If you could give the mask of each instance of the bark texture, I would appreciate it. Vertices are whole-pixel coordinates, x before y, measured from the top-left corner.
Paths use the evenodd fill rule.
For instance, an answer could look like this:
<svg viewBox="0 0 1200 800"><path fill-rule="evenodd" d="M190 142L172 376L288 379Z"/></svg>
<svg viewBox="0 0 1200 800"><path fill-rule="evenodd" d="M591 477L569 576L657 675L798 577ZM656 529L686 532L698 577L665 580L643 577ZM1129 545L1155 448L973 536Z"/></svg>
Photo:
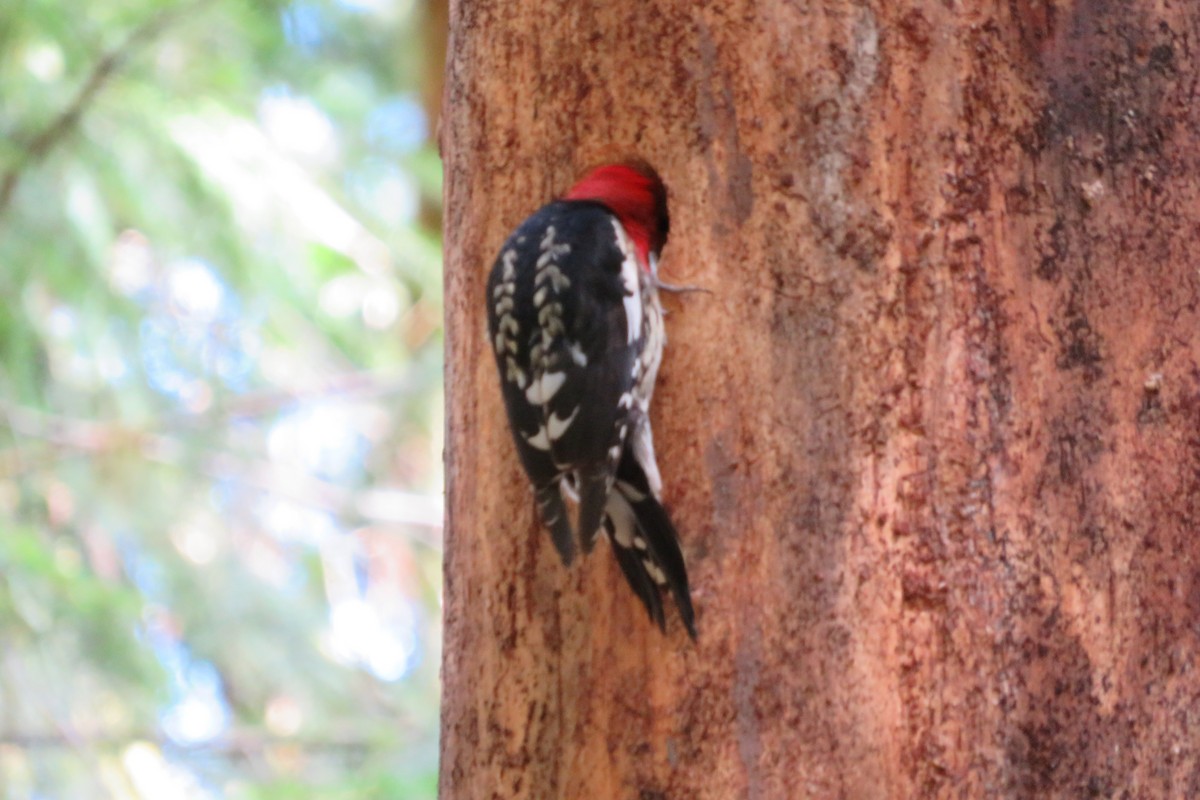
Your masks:
<svg viewBox="0 0 1200 800"><path fill-rule="evenodd" d="M1200 4L1165 0L810 0L580 0L568 3L461 0L453 4L442 139L446 170L448 475L442 798L664 798L1200 797L1200 356L1200 97ZM648 622L605 547L567 573L539 526L509 438L483 329L485 274L508 230L591 164L622 153L640 153L660 171L670 191L673 232L661 265L665 280L705 285L713 294L667 298L669 339L653 415L666 496L680 529L694 584L701 639L692 647L677 623L665 639Z"/></svg>

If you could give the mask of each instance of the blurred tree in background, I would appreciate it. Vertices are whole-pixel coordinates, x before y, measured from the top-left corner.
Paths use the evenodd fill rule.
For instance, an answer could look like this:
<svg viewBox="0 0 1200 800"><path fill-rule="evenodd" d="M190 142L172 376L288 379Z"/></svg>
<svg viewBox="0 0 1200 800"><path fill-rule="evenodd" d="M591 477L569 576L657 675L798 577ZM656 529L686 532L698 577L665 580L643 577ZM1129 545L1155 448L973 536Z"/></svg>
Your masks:
<svg viewBox="0 0 1200 800"><path fill-rule="evenodd" d="M441 525L441 418L440 173L422 100L426 56L441 47L427 10L413 0L305 0L283 3L208 0L70 4L55 0L9 0L0 6L0 656L0 798L433 797L435 789Z"/></svg>

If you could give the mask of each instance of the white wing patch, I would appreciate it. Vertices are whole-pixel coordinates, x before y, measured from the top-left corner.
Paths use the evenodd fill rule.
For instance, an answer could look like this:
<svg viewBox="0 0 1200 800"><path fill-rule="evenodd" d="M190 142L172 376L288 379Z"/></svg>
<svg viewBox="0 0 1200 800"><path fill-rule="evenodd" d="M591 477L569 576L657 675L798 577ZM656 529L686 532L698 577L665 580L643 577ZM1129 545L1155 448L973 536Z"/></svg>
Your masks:
<svg viewBox="0 0 1200 800"><path fill-rule="evenodd" d="M612 221L617 237L617 241L624 258L621 267L621 279L624 290L623 302L627 328L627 344L631 344L641 335L642 325L642 301L640 289L639 274L640 269L633 244L622 226L614 217Z"/></svg>
<svg viewBox="0 0 1200 800"><path fill-rule="evenodd" d="M563 372L546 372L536 377L526 391L526 398L529 403L539 405L549 402L564 384L567 375Z"/></svg>
<svg viewBox="0 0 1200 800"><path fill-rule="evenodd" d="M570 253L571 249L569 243L555 243L556 228L552 224L546 228L546 234L540 244L541 254L538 259L536 266L539 271L543 270L551 263L557 261L560 256Z"/></svg>
<svg viewBox="0 0 1200 800"><path fill-rule="evenodd" d="M571 248L567 245L554 245L554 250L542 254L537 263L538 271L535 275L535 287L547 282L556 293L570 287L571 283L567 277L555 264L551 259L559 254L567 254Z"/></svg>
<svg viewBox="0 0 1200 800"><path fill-rule="evenodd" d="M503 270L502 279L506 285L516 280L515 263L518 254L515 249L510 249L503 254L502 259Z"/></svg>
<svg viewBox="0 0 1200 800"><path fill-rule="evenodd" d="M505 358L506 364L505 379L516 384L519 389L524 389L526 384L527 377L525 373L516 362L511 355Z"/></svg>
<svg viewBox="0 0 1200 800"><path fill-rule="evenodd" d="M659 587L667 584L666 576L661 568L648 558L643 558L643 564L647 572Z"/></svg>
<svg viewBox="0 0 1200 800"><path fill-rule="evenodd" d="M556 243L556 227L549 225L539 245L541 252L536 262L534 305L538 312L537 316L540 333L540 347L535 344L537 354L532 360L536 370L549 350L555 337L566 331L562 317L563 305L555 300L559 293L570 286L570 281L557 266L558 260L572 251L568 243Z"/></svg>
<svg viewBox="0 0 1200 800"><path fill-rule="evenodd" d="M553 442L558 440L569 428L576 418L579 412L579 406L565 419L561 418L555 413L550 414L545 425L539 427L538 431L533 436L522 434L524 439L533 448L545 451L549 451Z"/></svg>
<svg viewBox="0 0 1200 800"><path fill-rule="evenodd" d="M501 257L503 270L501 281L493 290L494 308L497 319L497 331L494 342L494 348L498 356L507 351L515 354L517 350L517 337L519 333L519 324L513 314L516 277L515 268L516 251L510 248Z"/></svg>
<svg viewBox="0 0 1200 800"><path fill-rule="evenodd" d="M565 433L579 413L578 405L566 419L562 419L555 413L550 415L547 422L547 428L550 439L557 441Z"/></svg>
<svg viewBox="0 0 1200 800"><path fill-rule="evenodd" d="M613 523L612 537L619 546L626 548L633 547L639 538L635 532L636 526L633 510L626 499L617 492L613 492L609 496L606 511Z"/></svg>
<svg viewBox="0 0 1200 800"><path fill-rule="evenodd" d="M533 448L545 451L549 451L550 447L550 441L548 437L546 427L542 426L535 435L531 436L522 434L528 444Z"/></svg>

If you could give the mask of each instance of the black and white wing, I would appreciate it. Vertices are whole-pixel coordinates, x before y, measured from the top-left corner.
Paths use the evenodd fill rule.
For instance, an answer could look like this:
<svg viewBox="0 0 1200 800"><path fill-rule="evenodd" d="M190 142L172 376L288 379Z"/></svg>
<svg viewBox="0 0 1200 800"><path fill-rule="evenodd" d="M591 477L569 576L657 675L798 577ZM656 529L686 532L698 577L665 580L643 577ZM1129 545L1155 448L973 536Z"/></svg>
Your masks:
<svg viewBox="0 0 1200 800"><path fill-rule="evenodd" d="M623 230L606 208L590 202L556 202L542 208L517 229L501 250L488 281L489 332L500 375L506 409L521 461L533 484L539 511L563 560L568 565L575 554L575 539L563 499L563 483L579 497L578 527L583 548L589 550L599 529L620 458L634 417L634 388L640 375L639 358L644 344L643 307L639 268Z"/></svg>

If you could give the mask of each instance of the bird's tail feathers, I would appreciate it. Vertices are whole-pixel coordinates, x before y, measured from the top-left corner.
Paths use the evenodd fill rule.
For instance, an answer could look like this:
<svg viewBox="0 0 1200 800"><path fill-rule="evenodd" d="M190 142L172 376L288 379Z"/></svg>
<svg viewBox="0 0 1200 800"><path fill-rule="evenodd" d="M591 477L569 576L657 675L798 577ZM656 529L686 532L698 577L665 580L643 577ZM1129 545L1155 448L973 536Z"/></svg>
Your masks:
<svg viewBox="0 0 1200 800"><path fill-rule="evenodd" d="M575 538L559 486L556 481L536 489L535 498L541 519L548 530L564 566L571 566L575 553Z"/></svg>
<svg viewBox="0 0 1200 800"><path fill-rule="evenodd" d="M665 631L665 623L661 597L661 590L669 590L674 599L682 620L692 640L697 636L687 573L676 530L666 510L650 491L644 471L627 452L621 463L617 481L606 509L605 529L611 540L617 560L631 587L645 606L651 619Z"/></svg>
<svg viewBox="0 0 1200 800"><path fill-rule="evenodd" d="M578 528L581 545L584 553L590 553L603 522L605 510L613 480L606 469L590 474L582 474L577 477L579 498L578 517Z"/></svg>

